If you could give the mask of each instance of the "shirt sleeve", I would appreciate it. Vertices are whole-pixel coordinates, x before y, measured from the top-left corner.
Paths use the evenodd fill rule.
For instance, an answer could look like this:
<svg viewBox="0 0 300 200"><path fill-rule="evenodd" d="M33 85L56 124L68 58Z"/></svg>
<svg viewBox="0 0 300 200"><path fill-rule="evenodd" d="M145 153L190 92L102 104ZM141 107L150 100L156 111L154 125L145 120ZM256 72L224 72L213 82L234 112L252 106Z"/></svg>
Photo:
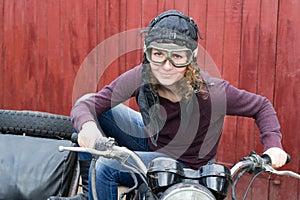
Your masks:
<svg viewBox="0 0 300 200"><path fill-rule="evenodd" d="M71 111L71 120L74 126L78 130L80 130L83 124L88 121L97 121L97 117L106 111L115 106L127 100L134 95L136 90L140 87L141 83L141 76L142 66L140 65L124 73L117 78L108 85L105 86L98 92L84 100L80 101L74 105Z"/></svg>
<svg viewBox="0 0 300 200"><path fill-rule="evenodd" d="M226 106L227 104L226 113L227 115L242 116L254 118L257 125L261 133L260 137L261 141L264 146L264 151L272 147L277 147L282 148L281 139L282 139L282 135L280 131L280 127L278 119L275 111L273 106L269 100L265 97L252 93L242 90L236 88L225 81L224 83L225 87L226 99Z"/></svg>

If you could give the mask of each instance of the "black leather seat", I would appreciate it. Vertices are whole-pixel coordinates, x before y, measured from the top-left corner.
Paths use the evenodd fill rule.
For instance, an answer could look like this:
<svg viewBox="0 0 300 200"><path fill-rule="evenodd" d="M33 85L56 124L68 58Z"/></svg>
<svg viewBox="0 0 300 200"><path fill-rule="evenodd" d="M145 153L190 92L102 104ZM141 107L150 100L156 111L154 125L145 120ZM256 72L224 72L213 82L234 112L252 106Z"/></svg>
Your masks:
<svg viewBox="0 0 300 200"><path fill-rule="evenodd" d="M15 199L40 200L46 199L50 196L54 195L65 196L69 195L70 189L74 189L74 180L77 181L78 177L74 177L76 173L77 153L67 151L63 152L58 151L58 146L74 146L73 142L66 140L61 140L26 136L9 134L0 134L0 199L7 199L11 200Z"/></svg>

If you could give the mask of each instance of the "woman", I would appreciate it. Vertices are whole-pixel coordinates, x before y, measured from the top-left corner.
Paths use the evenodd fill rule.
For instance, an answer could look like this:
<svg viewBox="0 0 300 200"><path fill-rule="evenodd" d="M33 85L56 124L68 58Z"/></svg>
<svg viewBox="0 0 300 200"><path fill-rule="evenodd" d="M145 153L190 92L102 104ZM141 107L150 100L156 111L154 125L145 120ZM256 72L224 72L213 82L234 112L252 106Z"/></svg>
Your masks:
<svg viewBox="0 0 300 200"><path fill-rule="evenodd" d="M216 79L201 71L197 64L198 37L202 38L197 27L192 19L175 10L171 10L163 13L154 18L146 30L143 63L120 76L97 93L81 101L74 106L71 113L71 117L75 127L79 132L78 141L80 146L93 148L96 140L100 137L113 137L120 146L125 146L137 152L146 164L156 157L163 156L175 158L185 167L196 169L206 164L216 156L220 137L225 115L232 115L253 117L261 132L261 140L266 153L270 156L274 167L284 166L287 156L282 147L278 120L272 105L266 98L261 96L237 89L224 80ZM129 173L122 169L116 161L102 158L96 164L97 176L97 192L100 199L117 199L117 184L133 186L133 181ZM140 112L136 112L121 104L131 97L136 97Z"/></svg>

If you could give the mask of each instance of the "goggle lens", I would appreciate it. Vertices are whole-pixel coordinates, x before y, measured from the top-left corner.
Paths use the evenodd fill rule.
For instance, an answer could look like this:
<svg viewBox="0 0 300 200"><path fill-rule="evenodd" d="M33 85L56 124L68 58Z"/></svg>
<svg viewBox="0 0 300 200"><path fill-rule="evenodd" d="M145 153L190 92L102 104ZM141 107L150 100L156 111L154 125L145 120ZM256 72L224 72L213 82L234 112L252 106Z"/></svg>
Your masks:
<svg viewBox="0 0 300 200"><path fill-rule="evenodd" d="M168 60L176 67L184 67L191 63L193 54L191 50L190 49L176 50L161 49L150 46L148 46L145 52L147 59L154 64L158 65L162 65L164 64L166 60Z"/></svg>

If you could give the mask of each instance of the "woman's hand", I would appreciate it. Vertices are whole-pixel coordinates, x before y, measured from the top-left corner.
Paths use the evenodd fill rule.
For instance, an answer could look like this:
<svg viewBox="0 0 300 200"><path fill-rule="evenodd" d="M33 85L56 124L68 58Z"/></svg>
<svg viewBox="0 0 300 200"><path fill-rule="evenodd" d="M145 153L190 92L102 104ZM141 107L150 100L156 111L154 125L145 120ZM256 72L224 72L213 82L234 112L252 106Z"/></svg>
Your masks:
<svg viewBox="0 0 300 200"><path fill-rule="evenodd" d="M81 147L94 148L95 143L98 138L101 137L101 133L96 124L94 121L88 121L82 125L82 128L78 135L78 143Z"/></svg>
<svg viewBox="0 0 300 200"><path fill-rule="evenodd" d="M263 153L266 154L269 156L270 156L272 162L272 166L273 168L277 168L281 167L286 164L287 158L287 153L283 150L281 148L275 147L271 147L273 148L270 148Z"/></svg>

